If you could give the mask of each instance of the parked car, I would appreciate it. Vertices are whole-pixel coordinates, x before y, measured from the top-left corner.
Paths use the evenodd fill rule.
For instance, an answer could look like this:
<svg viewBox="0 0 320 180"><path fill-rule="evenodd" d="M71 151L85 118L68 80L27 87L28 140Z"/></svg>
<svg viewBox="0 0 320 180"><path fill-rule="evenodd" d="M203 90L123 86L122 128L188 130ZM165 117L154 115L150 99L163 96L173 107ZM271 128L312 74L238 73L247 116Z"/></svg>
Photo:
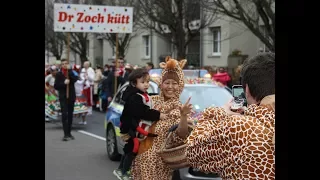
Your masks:
<svg viewBox="0 0 320 180"><path fill-rule="evenodd" d="M180 97L181 102L184 103L191 96L190 104L193 104L195 110L197 115L207 107L214 106L221 106L228 102L232 97L231 93L226 89L222 87L218 86L214 84L185 84L184 89ZM114 161L119 160L123 152L124 142L120 138L120 131L119 127L120 123L120 118L123 108L124 103L121 99L123 92L127 88L129 84L125 83L119 90L110 104L108 110L106 114L105 124L106 134L106 146L107 152L109 159ZM213 173L205 174L196 169L191 168L186 168L180 169L174 172L173 180L177 180L196 180L194 179L203 180L221 180L217 173ZM153 94L158 94L159 90L158 85L154 82L150 80L150 87L147 92Z"/></svg>
<svg viewBox="0 0 320 180"><path fill-rule="evenodd" d="M106 115L105 121L106 139L106 146L109 159L115 161L120 159L120 155L123 154L123 150L124 144L120 137L120 117L123 110L124 104L122 97L123 93L128 86L129 84L128 82L121 86L113 99L110 103L107 110ZM150 82L150 86L148 90L148 93L154 94L158 94L159 90L158 86L155 82L151 81Z"/></svg>

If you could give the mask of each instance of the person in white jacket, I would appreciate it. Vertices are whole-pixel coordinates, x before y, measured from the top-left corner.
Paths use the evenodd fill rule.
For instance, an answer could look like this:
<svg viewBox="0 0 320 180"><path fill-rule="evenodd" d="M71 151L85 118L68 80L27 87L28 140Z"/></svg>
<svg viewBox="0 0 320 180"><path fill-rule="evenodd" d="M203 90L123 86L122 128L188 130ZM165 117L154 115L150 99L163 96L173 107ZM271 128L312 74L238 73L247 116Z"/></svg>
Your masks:
<svg viewBox="0 0 320 180"><path fill-rule="evenodd" d="M81 72L84 71L84 79L88 82L84 82L87 83L91 86L90 87L86 89L85 87L83 90L83 92L87 98L87 104L89 109L88 114L89 115L93 114L92 113L93 99L93 89L95 77L95 71L90 67L90 63L89 61L85 61L83 65L84 68L83 68Z"/></svg>
<svg viewBox="0 0 320 180"><path fill-rule="evenodd" d="M79 65L75 65L74 68L75 71L79 73L79 80L74 84L75 88L76 96L76 102L82 104L83 106L83 102L85 102L84 104L86 105L87 100L83 93L83 90L89 88L90 88L90 84L85 79L85 71L83 68L81 72L80 71L81 66ZM87 125L86 118L87 113L82 113L78 115L82 117L82 121L78 123L80 124ZM87 109L87 107L84 108Z"/></svg>

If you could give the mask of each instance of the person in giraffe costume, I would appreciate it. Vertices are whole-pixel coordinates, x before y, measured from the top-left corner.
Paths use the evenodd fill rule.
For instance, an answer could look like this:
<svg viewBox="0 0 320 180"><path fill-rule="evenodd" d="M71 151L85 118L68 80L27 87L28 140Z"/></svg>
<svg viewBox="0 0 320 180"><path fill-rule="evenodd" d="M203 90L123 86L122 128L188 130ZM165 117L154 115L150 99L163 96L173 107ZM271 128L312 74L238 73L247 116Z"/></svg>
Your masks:
<svg viewBox="0 0 320 180"><path fill-rule="evenodd" d="M163 145L169 133L169 129L173 126L179 124L179 126L173 133L172 138L169 143L172 144L180 144L184 142L188 134L188 130L184 131L184 128L178 128L188 126L188 122L192 121L188 113L193 106L182 105L179 100L180 95L184 87L184 75L182 70L187 61L185 59L178 61L169 57L166 57L165 62L160 63L160 67L163 69L159 84L161 91L159 95L151 96L153 104L152 108L158 110L162 113L170 111L165 119L157 121L149 127L149 132L159 135L157 137L153 138L148 137L140 143L138 153L132 165L131 172L133 180L171 180L172 178L173 170L168 167L163 161L159 155L158 152Z"/></svg>
<svg viewBox="0 0 320 180"><path fill-rule="evenodd" d="M187 139L187 146L186 153L188 161L192 167L197 168L201 171L209 173L218 173L223 180L238 180L242 179L263 180L267 179L270 180L275 180L275 147L274 143L275 125L275 55L272 53L262 53L244 62L241 72L241 79L249 106L244 111L243 115L231 111L232 102L228 103L225 107L210 107L205 109L195 128Z"/></svg>

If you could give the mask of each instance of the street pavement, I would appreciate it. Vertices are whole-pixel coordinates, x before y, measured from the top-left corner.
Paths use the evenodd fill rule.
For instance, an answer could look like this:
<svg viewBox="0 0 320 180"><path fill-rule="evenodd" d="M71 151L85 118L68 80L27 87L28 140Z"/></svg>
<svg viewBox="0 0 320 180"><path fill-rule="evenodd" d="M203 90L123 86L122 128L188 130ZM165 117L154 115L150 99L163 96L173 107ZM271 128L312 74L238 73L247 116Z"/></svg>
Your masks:
<svg viewBox="0 0 320 180"><path fill-rule="evenodd" d="M84 125L87 127L83 127L83 130L89 132L98 136L104 137L105 138L106 136L104 126L105 117L105 113L95 111L94 110L92 115L87 117L88 121L87 120L87 125Z"/></svg>
<svg viewBox="0 0 320 180"><path fill-rule="evenodd" d="M100 112L96 111L93 111L93 114L89 116L86 117L87 121L87 124L85 125L81 125L77 124L82 120L79 118L74 118L73 128L76 130L80 130L88 132L101 137L105 138L106 136L104 126L105 117L105 113ZM60 120L58 121L51 122L54 123L59 123L60 125Z"/></svg>
<svg viewBox="0 0 320 180"><path fill-rule="evenodd" d="M79 120L75 118L75 125L72 134L75 136L75 140L65 142L61 141L63 133L61 123L59 122L53 122L45 123L45 180L88 180L92 179L97 180L114 180L118 179L112 173L114 169L118 167L119 162L114 162L109 160L106 153L106 145L105 141L90 135L85 134L80 132L88 132L104 137L104 113L94 112L92 116L88 116L88 125L76 125Z"/></svg>

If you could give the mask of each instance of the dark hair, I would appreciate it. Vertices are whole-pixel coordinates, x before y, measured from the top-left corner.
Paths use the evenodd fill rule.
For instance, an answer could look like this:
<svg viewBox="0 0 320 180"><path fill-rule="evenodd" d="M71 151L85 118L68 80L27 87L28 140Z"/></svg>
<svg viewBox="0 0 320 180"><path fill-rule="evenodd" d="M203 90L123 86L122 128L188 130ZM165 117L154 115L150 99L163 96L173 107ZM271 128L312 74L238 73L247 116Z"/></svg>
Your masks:
<svg viewBox="0 0 320 180"><path fill-rule="evenodd" d="M145 63L149 66L151 66L151 69L154 69L154 64L151 62L150 62Z"/></svg>
<svg viewBox="0 0 320 180"><path fill-rule="evenodd" d="M218 71L221 72L226 72L226 69L223 67L219 67Z"/></svg>
<svg viewBox="0 0 320 180"><path fill-rule="evenodd" d="M146 78L147 76L148 78L149 74L147 70L146 69L138 68L140 69L136 69L131 72L128 78L130 84L136 85L137 83L137 79L141 78L142 77Z"/></svg>
<svg viewBox="0 0 320 180"><path fill-rule="evenodd" d="M52 68L47 69L45 73L46 75L46 76L50 74L51 74L51 70L49 70Z"/></svg>
<svg viewBox="0 0 320 180"><path fill-rule="evenodd" d="M259 54L245 61L242 68L240 77L242 82L241 83L245 91L246 84L247 84L250 90L251 95L256 99L254 100L260 101L266 96L273 94L275 94L275 54L273 53L259 53Z"/></svg>
<svg viewBox="0 0 320 180"><path fill-rule="evenodd" d="M64 58L60 60L62 61L61 62L67 61L68 60Z"/></svg>

